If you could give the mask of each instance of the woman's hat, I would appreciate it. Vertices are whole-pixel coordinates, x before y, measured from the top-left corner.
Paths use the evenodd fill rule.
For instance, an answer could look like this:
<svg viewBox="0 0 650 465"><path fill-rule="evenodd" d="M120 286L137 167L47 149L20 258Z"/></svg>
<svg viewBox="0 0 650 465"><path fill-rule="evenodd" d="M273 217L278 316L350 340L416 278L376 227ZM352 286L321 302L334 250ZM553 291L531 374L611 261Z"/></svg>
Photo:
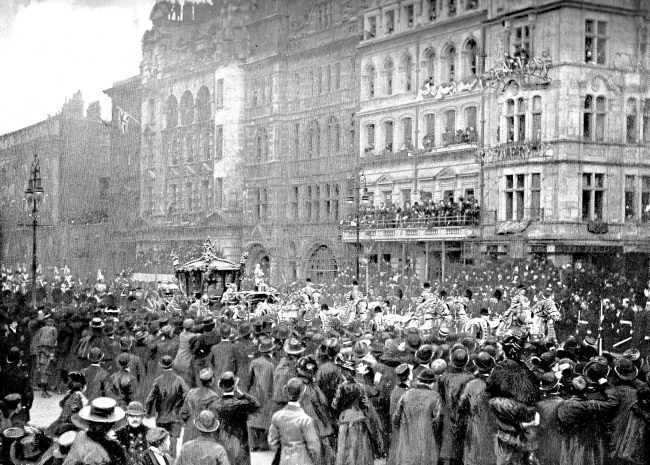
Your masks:
<svg viewBox="0 0 650 465"><path fill-rule="evenodd" d="M194 425L198 431L206 433L210 433L216 431L219 427L220 423L217 419L215 413L209 410L202 410L199 415L194 421Z"/></svg>
<svg viewBox="0 0 650 465"><path fill-rule="evenodd" d="M585 365L583 369L582 374L586 381L591 384L597 384L601 378L607 378L610 370L608 365L599 360L594 360L589 362Z"/></svg>
<svg viewBox="0 0 650 465"><path fill-rule="evenodd" d="M101 349L97 347L93 347L90 351L88 355L88 359L92 365L100 362L104 357L104 355L101 350Z"/></svg>
<svg viewBox="0 0 650 465"><path fill-rule="evenodd" d="M20 359L20 350L19 348L14 346L9 351L7 358L7 363L12 364L13 364L17 363Z"/></svg>
<svg viewBox="0 0 650 465"><path fill-rule="evenodd" d="M84 420L93 423L114 423L124 418L125 414L124 410L118 407L117 408L117 403L114 399L106 397L100 397L93 400L90 405L83 408L79 413L79 417Z"/></svg>

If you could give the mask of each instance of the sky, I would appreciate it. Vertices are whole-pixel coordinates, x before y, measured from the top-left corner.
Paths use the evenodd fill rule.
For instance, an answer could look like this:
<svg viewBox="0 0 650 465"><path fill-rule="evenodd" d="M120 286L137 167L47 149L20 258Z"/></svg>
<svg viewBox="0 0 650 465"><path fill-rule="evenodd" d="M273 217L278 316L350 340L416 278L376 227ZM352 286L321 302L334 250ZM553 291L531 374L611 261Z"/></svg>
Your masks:
<svg viewBox="0 0 650 465"><path fill-rule="evenodd" d="M1 135L36 123L56 114L73 94L81 90L86 105L97 100L101 102L103 119L110 119L110 99L102 92L116 82L138 74L141 57L141 38L151 26L149 15L155 0L0 0L0 130Z"/></svg>

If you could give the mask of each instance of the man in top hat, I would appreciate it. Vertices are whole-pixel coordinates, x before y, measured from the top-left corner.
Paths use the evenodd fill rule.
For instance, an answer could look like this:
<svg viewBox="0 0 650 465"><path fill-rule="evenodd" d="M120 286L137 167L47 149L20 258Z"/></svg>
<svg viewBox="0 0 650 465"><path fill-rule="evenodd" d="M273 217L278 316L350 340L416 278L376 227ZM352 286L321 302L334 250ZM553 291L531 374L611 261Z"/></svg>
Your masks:
<svg viewBox="0 0 650 465"><path fill-rule="evenodd" d="M89 464L109 464L127 463L127 458L123 448L117 441L110 438L108 434L116 422L124 418L126 412L117 406L114 399L101 397L94 400L79 412L79 417L88 424L88 430L79 432L63 464L64 465Z"/></svg>
<svg viewBox="0 0 650 465"><path fill-rule="evenodd" d="M238 333L238 339L234 347L234 355L236 363L236 376L240 379L241 386L247 387L249 383L249 366L253 359L255 351L255 345L253 341L252 327L249 321L243 321L239 324Z"/></svg>
<svg viewBox="0 0 650 465"><path fill-rule="evenodd" d="M130 359L126 353L119 355L117 359L119 370L109 376L106 385L106 395L115 399L120 407L125 408L131 401L135 400L135 394L138 390L138 382L136 376L131 372L130 363Z"/></svg>
<svg viewBox="0 0 650 465"><path fill-rule="evenodd" d="M272 415L274 410L274 404L272 400L273 392L273 378L275 367L273 360L273 353L276 347L273 339L268 337L261 337L257 348L258 356L251 363L249 367L248 385L244 385L246 391L259 401L260 408L254 412L250 414L248 422L250 443L252 451L261 450L268 450L267 437Z"/></svg>
<svg viewBox="0 0 650 465"><path fill-rule="evenodd" d="M143 359L138 355L134 353L135 348L134 345L134 340L128 336L124 336L119 339L120 349L120 354L117 356L124 354L129 360L129 365L131 373L135 376L138 383L143 383L144 381L146 369ZM119 364L116 363L116 366L119 370Z"/></svg>
<svg viewBox="0 0 650 465"><path fill-rule="evenodd" d="M141 403L137 401L133 401L128 404L125 412L126 414L127 424L115 432L115 437L122 446L126 452L128 465L139 465L147 449L146 435L150 429L142 423L146 413Z"/></svg>
<svg viewBox="0 0 650 465"><path fill-rule="evenodd" d="M489 399L486 393L488 377L496 365L494 358L488 352L480 351L473 360L476 368L475 378L469 381L465 386L460 397L458 412L461 424L467 424L466 430L462 432L465 439L464 443L463 460L466 465L496 465L496 457L494 453L493 440L494 436L497 432L495 420L488 403Z"/></svg>
<svg viewBox="0 0 650 465"><path fill-rule="evenodd" d="M219 429L220 424L214 412L210 410L203 410L194 421L195 426L200 435L197 438L184 443L178 455L175 465L230 465L228 457L225 448L216 441L214 433Z"/></svg>
<svg viewBox="0 0 650 465"><path fill-rule="evenodd" d="M216 345L212 346L211 350L214 361L213 369L216 376L220 376L224 372L228 371L237 372L237 362L235 356L235 350L234 345L231 340L232 332L232 328L229 324L224 323L219 327L220 342Z"/></svg>
<svg viewBox="0 0 650 465"><path fill-rule="evenodd" d="M393 418L393 425L398 431L397 443L392 446L396 448L395 455L395 464L405 463L422 464L438 464L438 445L436 438L436 433L442 412L442 399L438 393L433 387L436 377L433 371L427 368L418 375L418 382L415 387L406 391L398 401Z"/></svg>
<svg viewBox="0 0 650 465"><path fill-rule="evenodd" d="M457 463L462 459L463 447L463 443L457 442L455 435L459 428L460 420L458 412L460 397L465 387L474 377L467 369L469 361L469 354L465 348L456 348L451 354L450 366L447 371L440 376L438 382L440 392L443 396L444 406L442 441L440 453L440 459L446 464L452 464Z"/></svg>
<svg viewBox="0 0 650 465"><path fill-rule="evenodd" d="M180 411L189 388L183 379L172 371L173 357L166 355L161 358L160 364L164 372L155 379L152 387L146 402L146 409L149 415L157 414L156 425L164 428L170 433L171 439L171 454L174 455L176 450L176 443L179 436L181 428L180 420Z"/></svg>
<svg viewBox="0 0 650 465"><path fill-rule="evenodd" d="M4 398L11 394L18 394L20 397L20 401L22 409L21 417L26 424L30 419L29 411L33 402L34 396L28 372L20 366L21 355L19 347L12 347L9 352L6 358L6 366L0 378L0 395Z"/></svg>
<svg viewBox="0 0 650 465"><path fill-rule="evenodd" d="M194 425L194 421L198 416L200 412L207 409L212 410L213 404L218 400L219 396L213 389L214 379L214 372L210 367L202 369L199 375L201 386L191 389L185 398L181 411L181 417L185 423L185 428L183 441L187 442L198 437L199 433Z"/></svg>
<svg viewBox="0 0 650 465"><path fill-rule="evenodd" d="M619 456L625 449L623 442L626 440L625 431L628 426L631 414L633 415L631 408L637 401L637 391L646 385L638 379L638 369L629 358L623 357L615 361L614 370L615 376L610 378L615 390L619 403L613 418L611 426L611 436L613 444L612 463L625 463L627 457Z"/></svg>
<svg viewBox="0 0 650 465"><path fill-rule="evenodd" d="M563 434L557 419L557 410L564 401L559 395L559 380L554 371L549 371L541 375L540 382L541 400L537 402L536 409L540 416L539 428L537 430L537 438L538 444L537 451L537 455L540 465L551 465L560 463L560 454L561 448L557 446L562 443Z"/></svg>
<svg viewBox="0 0 650 465"><path fill-rule="evenodd" d="M62 465L66 458L77 435L77 431L69 431L62 434L56 441L57 445L56 449L52 450L52 456L44 461L42 465Z"/></svg>
<svg viewBox="0 0 650 465"><path fill-rule="evenodd" d="M87 361L90 351L94 347L99 348L104 356L104 361L106 369L109 373L113 370L112 365L118 353L114 350L114 346L109 338L104 332L104 328L105 324L101 318L96 317L91 320L89 326L91 333L81 338L77 346L76 352L79 360L83 363Z"/></svg>
<svg viewBox="0 0 650 465"><path fill-rule="evenodd" d="M288 400L287 405L273 415L268 437L268 441L273 451L280 455L278 463L284 465L321 465L321 446L314 421L303 409L300 404L300 400L305 388L303 382L297 378L291 378L285 385L286 396Z"/></svg>
<svg viewBox="0 0 650 465"><path fill-rule="evenodd" d="M248 435L247 422L250 414L256 411L259 407L258 401L253 397L241 391L239 387L239 379L235 377L234 372L226 372L221 375L218 385L222 395L212 406L211 410L215 412L222 423L217 436L219 442L224 445L231 465L251 465L251 460Z"/></svg>
<svg viewBox="0 0 650 465"><path fill-rule="evenodd" d="M106 387L110 374L100 366L103 359L103 354L98 347L93 347L88 355L88 359L91 365L81 370L87 381L85 395L90 401L98 397L104 397L106 394Z"/></svg>

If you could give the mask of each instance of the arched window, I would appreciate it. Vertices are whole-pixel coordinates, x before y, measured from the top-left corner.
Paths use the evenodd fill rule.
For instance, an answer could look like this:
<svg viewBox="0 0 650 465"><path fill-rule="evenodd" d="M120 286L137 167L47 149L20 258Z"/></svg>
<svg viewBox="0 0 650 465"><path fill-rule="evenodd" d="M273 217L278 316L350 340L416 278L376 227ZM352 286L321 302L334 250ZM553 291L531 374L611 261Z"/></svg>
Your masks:
<svg viewBox="0 0 650 465"><path fill-rule="evenodd" d="M193 106L193 97L190 91L186 91L183 95L181 101L181 125L188 125L193 123L194 111Z"/></svg>
<svg viewBox="0 0 650 465"><path fill-rule="evenodd" d="M374 66L370 65L366 68L367 90L367 99L371 99L375 97L375 90L376 72Z"/></svg>
<svg viewBox="0 0 650 465"><path fill-rule="evenodd" d="M186 185L187 206L187 210L191 212L192 211L193 211L195 207L194 194L193 185L190 181Z"/></svg>
<svg viewBox="0 0 650 465"><path fill-rule="evenodd" d="M408 55L403 59L404 75L404 90L411 93L413 85L412 86L413 78L413 69L412 58Z"/></svg>
<svg viewBox="0 0 650 465"><path fill-rule="evenodd" d="M434 85L435 79L435 65L436 55L434 49L428 49L425 56L426 58L426 69L425 82L429 82L432 85Z"/></svg>
<svg viewBox="0 0 650 465"><path fill-rule="evenodd" d="M258 161L266 161L268 156L268 136L266 131L264 128L260 128L257 133L256 140L256 157Z"/></svg>
<svg viewBox="0 0 650 465"><path fill-rule="evenodd" d="M635 98L629 98L627 102L626 125L626 137L627 143L636 143L638 137L637 136L638 129L637 128L637 102Z"/></svg>
<svg viewBox="0 0 650 465"><path fill-rule="evenodd" d="M450 82L455 80L456 76L456 62L457 56L455 47L452 44L448 49L447 57L448 63L448 81Z"/></svg>
<svg viewBox="0 0 650 465"><path fill-rule="evenodd" d="M210 119L211 110L210 105L210 93L207 87L203 86L200 89L197 95L196 108L196 121L205 121Z"/></svg>
<svg viewBox="0 0 650 465"><path fill-rule="evenodd" d="M316 279L320 284L333 282L338 273L338 266L333 253L327 246L322 245L315 249L309 258L307 266L307 275Z"/></svg>
<svg viewBox="0 0 650 465"><path fill-rule="evenodd" d="M411 117L406 117L401 120L402 138L402 145L400 146L400 150L413 150L413 121Z"/></svg>
<svg viewBox="0 0 650 465"><path fill-rule="evenodd" d="M394 70L394 66L392 61L388 60L384 65L385 79L385 91L386 95L393 95Z"/></svg>
<svg viewBox="0 0 650 465"><path fill-rule="evenodd" d="M320 131L320 127L317 121L313 121L309 124L308 131L308 154L310 158L318 157L320 153L320 138L321 136Z"/></svg>
<svg viewBox="0 0 650 465"><path fill-rule="evenodd" d="M478 67L478 59L477 44L474 39L470 39L466 44L465 49L467 69L467 74L473 76L477 75Z"/></svg>
<svg viewBox="0 0 650 465"><path fill-rule="evenodd" d="M327 155L331 155L333 148L333 119L329 119L327 125L326 131L325 150L325 154Z"/></svg>
<svg viewBox="0 0 650 465"><path fill-rule="evenodd" d="M338 155L340 153L341 141L340 126L337 120L335 120L334 129L334 151L333 149L334 154Z"/></svg>
<svg viewBox="0 0 650 465"><path fill-rule="evenodd" d="M176 99L172 94L167 99L165 108L166 110L166 128L173 128L178 126L178 104Z"/></svg>

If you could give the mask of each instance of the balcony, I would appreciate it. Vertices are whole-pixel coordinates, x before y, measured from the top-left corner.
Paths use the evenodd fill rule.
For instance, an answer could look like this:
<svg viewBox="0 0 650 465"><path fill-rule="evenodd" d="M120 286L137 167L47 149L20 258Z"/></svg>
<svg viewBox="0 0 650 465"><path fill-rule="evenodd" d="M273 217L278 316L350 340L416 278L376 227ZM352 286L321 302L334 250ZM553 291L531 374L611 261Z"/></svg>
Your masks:
<svg viewBox="0 0 650 465"><path fill-rule="evenodd" d="M480 218L474 215L450 215L446 216L411 219L401 221L393 220L378 220L368 224L361 224L359 231L359 241L367 241L400 242L405 241L427 241L460 240L476 236ZM357 239L357 229L353 222L342 227L342 242L355 243ZM488 213L487 217L492 217Z"/></svg>

